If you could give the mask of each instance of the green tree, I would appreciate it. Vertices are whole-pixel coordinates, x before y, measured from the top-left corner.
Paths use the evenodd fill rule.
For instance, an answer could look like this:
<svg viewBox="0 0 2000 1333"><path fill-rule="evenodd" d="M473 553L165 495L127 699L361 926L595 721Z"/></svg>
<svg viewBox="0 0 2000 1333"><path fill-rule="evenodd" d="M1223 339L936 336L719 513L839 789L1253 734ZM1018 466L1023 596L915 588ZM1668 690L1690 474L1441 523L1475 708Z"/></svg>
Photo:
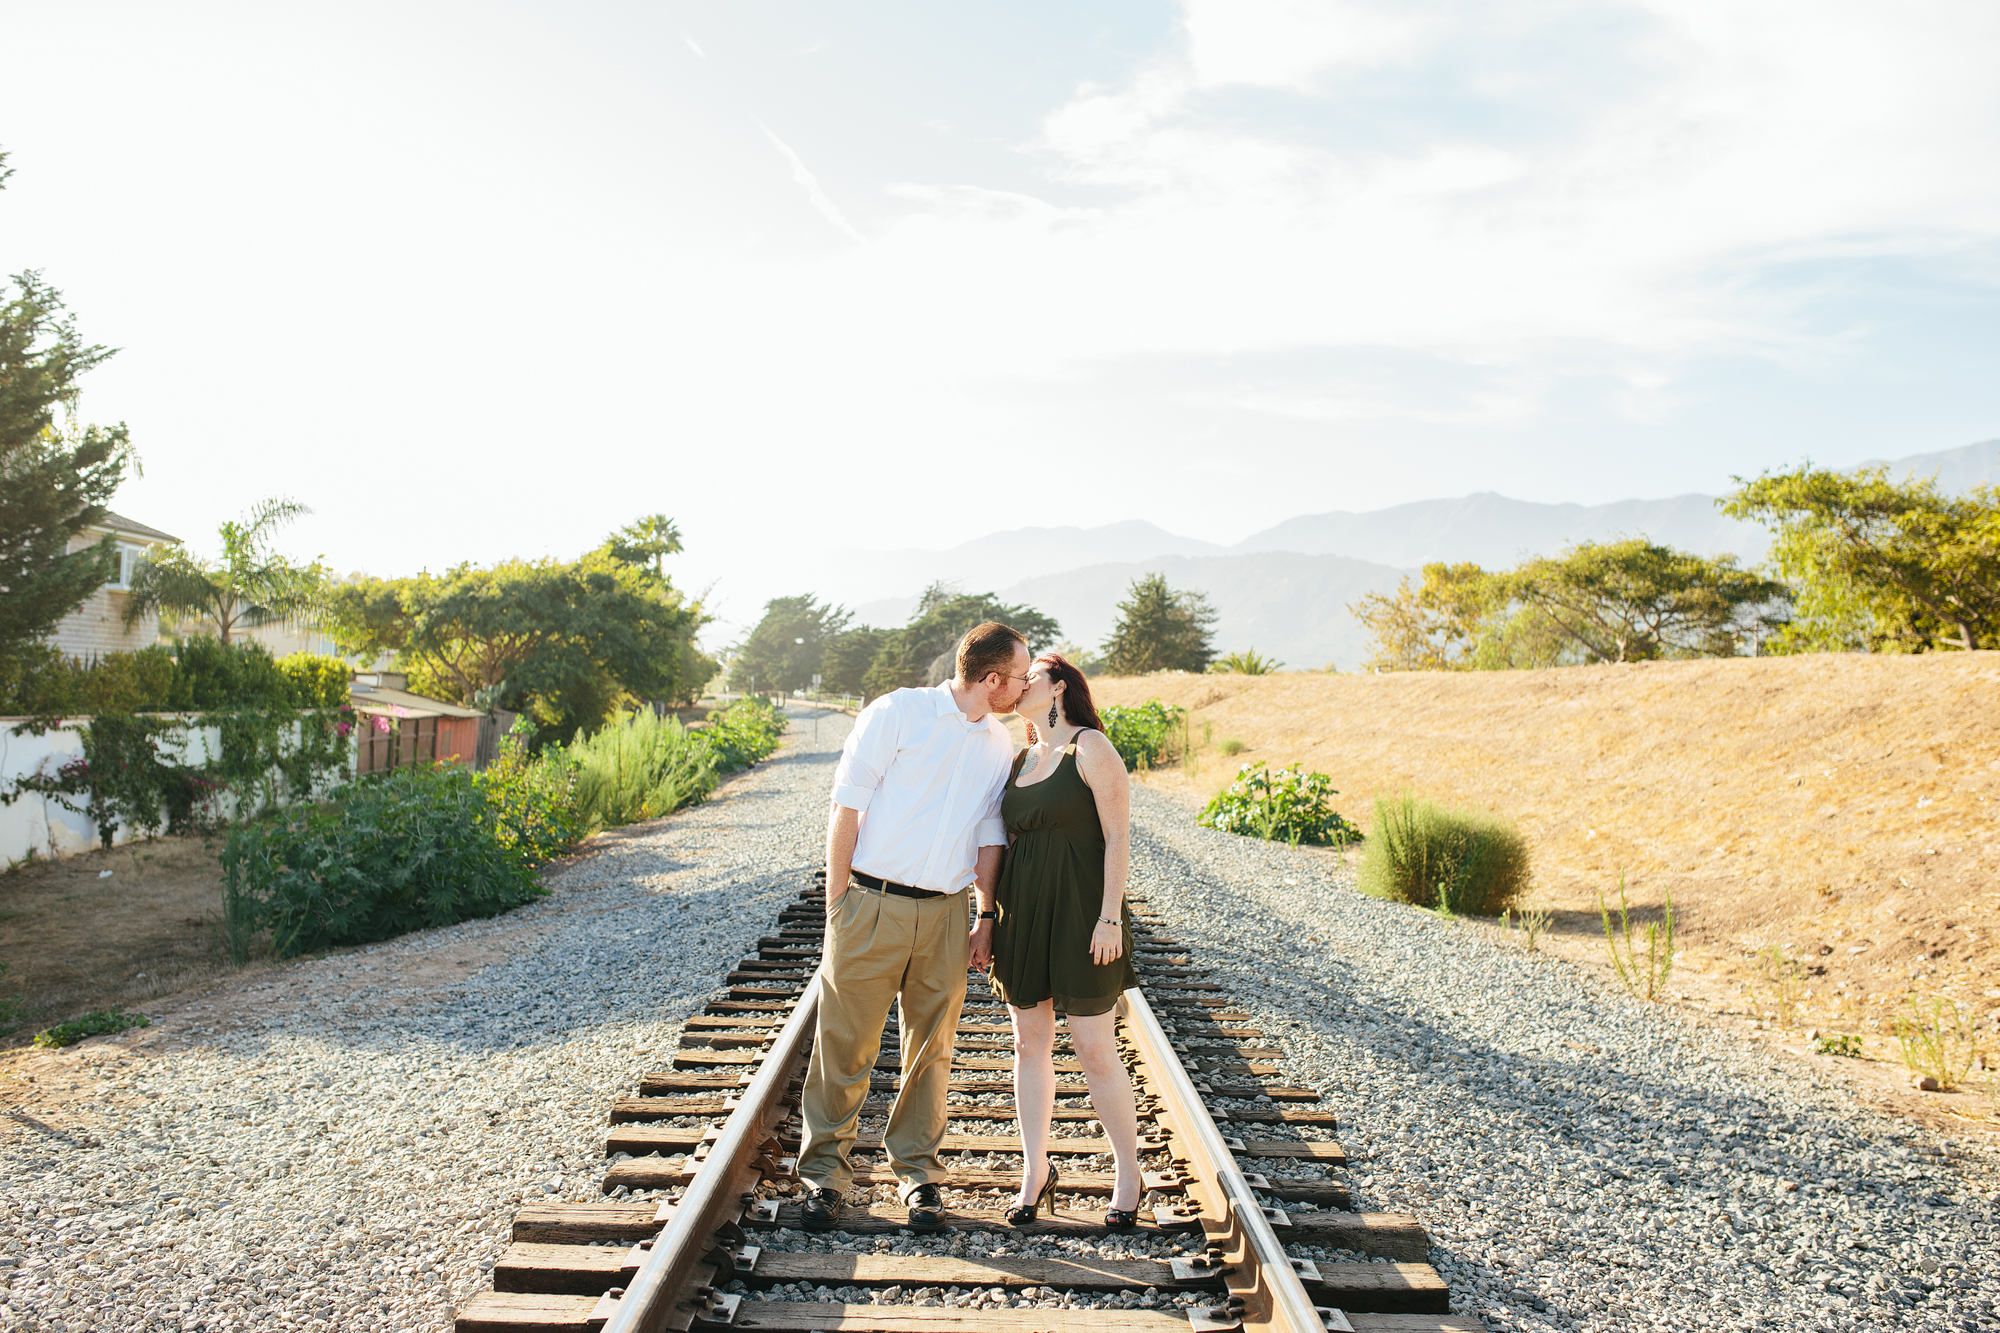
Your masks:
<svg viewBox="0 0 2000 1333"><path fill-rule="evenodd" d="M1417 586L1404 576L1393 594L1368 593L1348 609L1372 635L1371 651L1363 669L1376 671L1450 670L1475 668L1479 645L1488 633L1488 625L1505 601L1494 575L1472 562L1450 564L1441 562L1424 565Z"/></svg>
<svg viewBox="0 0 2000 1333"><path fill-rule="evenodd" d="M655 577L664 580L664 556L684 551L681 535L673 521L663 514L653 514L622 528L608 540L604 549L615 559L649 569Z"/></svg>
<svg viewBox="0 0 2000 1333"><path fill-rule="evenodd" d="M991 594L965 594L940 582L926 589L909 622L903 628L886 633L865 675L863 692L873 697L898 688L920 687L930 682L933 667L956 646L967 630L987 621L1003 622L1021 633L1031 646L1051 644L1060 632L1056 621L1028 606L1004 604Z"/></svg>
<svg viewBox="0 0 2000 1333"><path fill-rule="evenodd" d="M1113 675L1139 675L1161 670L1204 672L1214 655L1212 626L1218 616L1205 594L1194 591L1174 592L1162 574L1153 574L1133 580L1126 600L1118 604L1119 619L1105 645L1106 667Z"/></svg>
<svg viewBox="0 0 2000 1333"><path fill-rule="evenodd" d="M1783 622L1777 610L1788 592L1784 585L1737 567L1735 556L1705 557L1633 538L1609 543L1582 542L1558 556L1530 559L1509 574L1503 584L1512 601L1539 614L1589 663L1735 655L1760 632Z"/></svg>
<svg viewBox="0 0 2000 1333"><path fill-rule="evenodd" d="M71 540L105 518L107 504L134 458L126 428L79 427L74 420L79 377L111 356L111 349L82 343L59 295L32 271L16 275L0 309L0 658L12 656L38 641L114 575L117 543L110 535L83 550L68 551ZM0 186L10 173L0 152Z"/></svg>
<svg viewBox="0 0 2000 1333"><path fill-rule="evenodd" d="M267 624L317 621L325 606L330 581L318 561L300 563L280 554L272 543L276 529L311 511L297 502L272 498L256 505L242 521L224 521L218 528L220 559L205 561L183 547L166 547L138 568L125 611L126 624L134 624L147 610L156 609L209 626L222 643L230 642L236 630Z"/></svg>
<svg viewBox="0 0 2000 1333"><path fill-rule="evenodd" d="M692 647L694 636L709 616L645 567L617 559L601 548L573 562L507 560L488 568L459 565L440 577L426 573L403 579L357 579L336 589L332 603L335 634L344 651L369 655L391 653L423 691L469 703L475 695L531 716L565 741L580 728L594 728L618 706L642 701L687 702L713 672L714 663Z"/></svg>
<svg viewBox="0 0 2000 1333"><path fill-rule="evenodd" d="M767 603L763 617L737 651L730 665L731 688L748 689L753 681L758 689L788 691L810 687L814 673L822 674L826 646L845 629L851 613L808 596L774 598Z"/></svg>
<svg viewBox="0 0 2000 1333"><path fill-rule="evenodd" d="M1721 502L1724 514L1761 522L1775 533L1771 563L1797 589L1793 620L1775 635L1770 650L1781 652L1866 650L1916 652L1939 648L2000 648L2000 491L1985 485L1957 498L1940 492L1934 479L1891 480L1885 467L1846 474L1806 464L1797 470L1737 480L1739 488Z"/></svg>
<svg viewBox="0 0 2000 1333"><path fill-rule="evenodd" d="M865 693L867 673L891 631L865 626L845 630L828 640L824 648L821 665L824 689L831 692L857 695Z"/></svg>

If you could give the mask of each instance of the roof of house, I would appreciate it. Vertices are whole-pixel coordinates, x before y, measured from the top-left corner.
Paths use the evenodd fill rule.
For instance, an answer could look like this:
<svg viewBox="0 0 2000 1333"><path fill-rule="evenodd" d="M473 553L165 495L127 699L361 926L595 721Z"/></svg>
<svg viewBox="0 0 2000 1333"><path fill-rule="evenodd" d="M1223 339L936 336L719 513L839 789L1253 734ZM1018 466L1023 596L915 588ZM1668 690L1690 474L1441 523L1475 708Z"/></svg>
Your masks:
<svg viewBox="0 0 2000 1333"><path fill-rule="evenodd" d="M114 513L107 511L102 519L91 526L118 535L139 537L161 542L178 543L181 539L165 532Z"/></svg>
<svg viewBox="0 0 2000 1333"><path fill-rule="evenodd" d="M365 712L386 712L399 708L414 717L437 716L460 718L478 718L486 715L477 710L399 690L355 681L350 683L350 699L355 709Z"/></svg>

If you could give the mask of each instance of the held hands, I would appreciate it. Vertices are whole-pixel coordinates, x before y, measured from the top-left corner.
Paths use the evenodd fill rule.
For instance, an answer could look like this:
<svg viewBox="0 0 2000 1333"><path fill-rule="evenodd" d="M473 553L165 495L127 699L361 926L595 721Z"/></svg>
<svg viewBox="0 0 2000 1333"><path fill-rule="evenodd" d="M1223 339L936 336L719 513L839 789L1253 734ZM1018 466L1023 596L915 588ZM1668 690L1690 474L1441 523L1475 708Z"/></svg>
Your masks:
<svg viewBox="0 0 2000 1333"><path fill-rule="evenodd" d="M992 920L974 920L969 933L969 964L973 970L986 973L991 965L993 924Z"/></svg>
<svg viewBox="0 0 2000 1333"><path fill-rule="evenodd" d="M1093 930L1089 947L1092 963L1101 966L1117 960L1123 954L1122 926L1099 920Z"/></svg>

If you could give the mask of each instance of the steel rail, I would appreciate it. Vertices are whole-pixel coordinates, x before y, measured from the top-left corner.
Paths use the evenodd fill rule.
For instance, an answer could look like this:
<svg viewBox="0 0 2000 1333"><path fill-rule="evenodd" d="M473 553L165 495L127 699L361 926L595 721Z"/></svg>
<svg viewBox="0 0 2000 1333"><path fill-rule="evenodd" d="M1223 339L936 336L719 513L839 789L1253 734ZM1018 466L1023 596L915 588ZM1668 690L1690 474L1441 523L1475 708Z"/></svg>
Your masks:
<svg viewBox="0 0 2000 1333"><path fill-rule="evenodd" d="M1161 1097L1172 1118L1174 1152L1187 1155L1199 1182L1212 1185L1222 1198L1202 1202L1225 1211L1219 1219L1203 1216L1204 1228L1227 1225L1222 1238L1210 1231L1210 1242L1223 1241L1232 1258L1240 1248L1241 1260L1234 1260L1224 1278L1231 1295L1242 1303L1238 1314L1245 1329L1266 1329L1274 1333L1324 1333L1327 1328L1253 1191L1208 1112L1173 1046L1141 990L1127 989L1122 997L1132 1038L1152 1074L1153 1092Z"/></svg>
<svg viewBox="0 0 2000 1333"><path fill-rule="evenodd" d="M816 968L787 1022L777 1036L704 1161L604 1325L601 1333L661 1333L670 1328L685 1329L702 1310L701 1289L728 1279L725 1273L712 1273L708 1281L698 1280L696 1271L718 1246L713 1233L741 1217L760 1172L755 1164L776 1125L787 1116L784 1095L816 1026L821 970Z"/></svg>

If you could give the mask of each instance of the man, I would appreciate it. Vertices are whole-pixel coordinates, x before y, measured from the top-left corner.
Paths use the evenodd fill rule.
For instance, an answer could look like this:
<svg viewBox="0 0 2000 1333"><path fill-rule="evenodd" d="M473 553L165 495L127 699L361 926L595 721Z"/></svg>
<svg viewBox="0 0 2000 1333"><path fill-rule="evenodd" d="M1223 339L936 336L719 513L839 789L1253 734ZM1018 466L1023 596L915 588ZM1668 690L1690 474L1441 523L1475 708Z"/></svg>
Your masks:
<svg viewBox="0 0 2000 1333"><path fill-rule="evenodd" d="M943 1215L938 1186L947 1173L939 1157L955 1039L969 964L983 969L990 962L994 886L1006 837L999 806L1013 758L1013 741L994 714L1011 712L1025 685L1032 657L1020 633L991 621L968 631L956 650L956 677L935 688L894 690L862 709L836 769L827 843L827 917L816 1040L801 1102L806 1135L797 1168L808 1190L801 1208L802 1225L811 1231L834 1228L853 1174L848 1160L891 1002L900 999L901 1084L883 1139L913 1230L936 1230Z"/></svg>

